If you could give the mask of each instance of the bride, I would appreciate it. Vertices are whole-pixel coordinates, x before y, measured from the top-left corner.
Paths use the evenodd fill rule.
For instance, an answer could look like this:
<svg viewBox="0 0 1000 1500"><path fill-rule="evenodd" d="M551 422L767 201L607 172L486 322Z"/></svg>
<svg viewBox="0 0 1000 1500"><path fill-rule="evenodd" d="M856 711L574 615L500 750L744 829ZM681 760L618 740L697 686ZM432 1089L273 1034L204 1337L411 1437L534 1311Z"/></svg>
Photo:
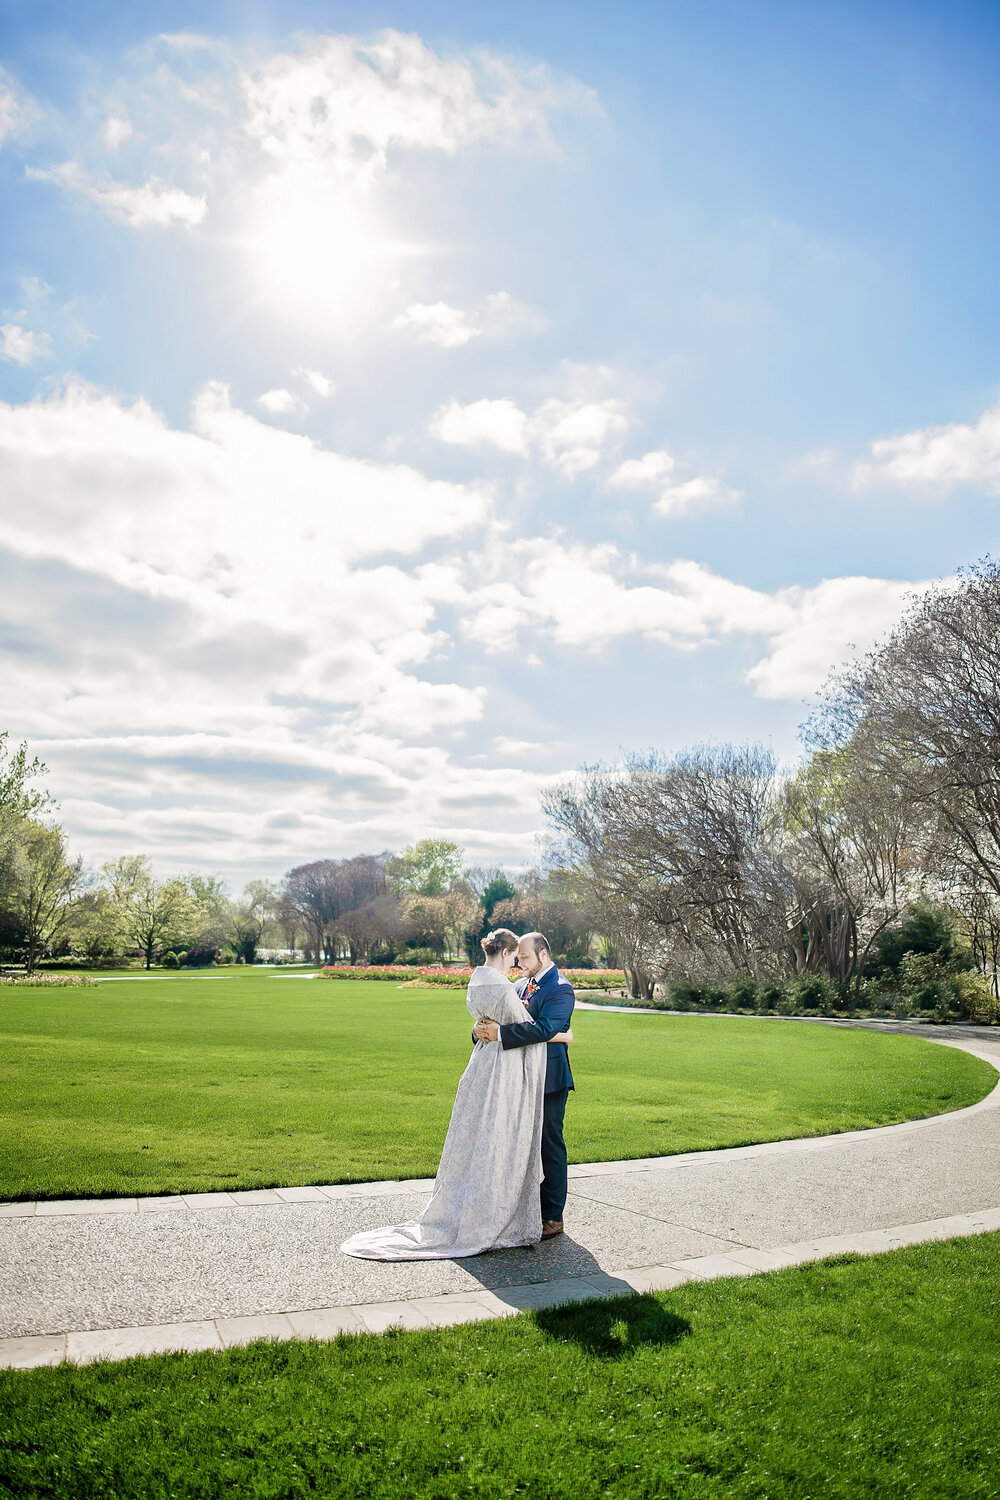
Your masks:
<svg viewBox="0 0 1000 1500"><path fill-rule="evenodd" d="M355 1234L341 1245L342 1252L359 1258L392 1260L469 1257L487 1250L525 1245L540 1240L542 1226L539 1195L546 1046L520 1046L505 1051L498 1042L477 1044L459 1085L431 1199L420 1218L396 1226ZM482 940L486 963L472 971L467 994L467 1008L476 1019L487 1018L501 1024L526 1023L525 1006L507 975L514 962L518 937L508 929L497 929ZM554 1042L572 1042L571 1030L550 1038Z"/></svg>

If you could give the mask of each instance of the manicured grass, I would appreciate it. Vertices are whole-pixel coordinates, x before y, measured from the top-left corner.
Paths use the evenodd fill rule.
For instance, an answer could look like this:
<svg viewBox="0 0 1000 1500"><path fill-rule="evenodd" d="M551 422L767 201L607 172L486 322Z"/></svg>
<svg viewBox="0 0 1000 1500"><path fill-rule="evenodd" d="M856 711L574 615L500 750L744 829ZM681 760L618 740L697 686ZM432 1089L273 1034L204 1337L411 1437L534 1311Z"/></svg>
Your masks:
<svg viewBox="0 0 1000 1500"><path fill-rule="evenodd" d="M999 1494L1000 1450L994 1419L1000 1397L1000 1234L683 1288L670 1293L615 1299L438 1332L348 1336L330 1344L262 1344L223 1354L161 1357L76 1369L69 1367L0 1374L0 1486L17 1497L295 1497L507 1497L719 1500L863 1500L972 1500Z"/></svg>
<svg viewBox="0 0 1000 1500"><path fill-rule="evenodd" d="M390 983L307 980L257 970L116 980L88 990L0 988L0 1197L21 1198L136 1194L434 1175L458 1079L470 1053L470 1025L463 994L400 990ZM576 1012L572 1060L579 1087L568 1107L566 1133L572 1160L586 1161L671 1153L879 1125L962 1107L987 1093L997 1077L990 1065L957 1051L907 1037L778 1021Z"/></svg>

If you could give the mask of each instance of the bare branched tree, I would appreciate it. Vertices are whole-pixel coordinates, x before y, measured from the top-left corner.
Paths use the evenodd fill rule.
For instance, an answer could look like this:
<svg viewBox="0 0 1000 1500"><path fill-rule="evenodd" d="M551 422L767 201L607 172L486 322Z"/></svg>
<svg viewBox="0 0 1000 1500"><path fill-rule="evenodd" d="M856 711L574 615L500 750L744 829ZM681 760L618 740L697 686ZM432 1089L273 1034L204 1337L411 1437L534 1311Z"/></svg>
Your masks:
<svg viewBox="0 0 1000 1500"><path fill-rule="evenodd" d="M786 893L766 835L775 792L776 766L772 752L761 745L701 747L670 758L657 755L630 758L622 767L594 767L553 789L544 800L545 811L582 872L591 903L605 914L602 925L632 976L633 993L648 993L653 976L670 966L691 971L708 966L716 973L756 973L773 968L786 939Z"/></svg>

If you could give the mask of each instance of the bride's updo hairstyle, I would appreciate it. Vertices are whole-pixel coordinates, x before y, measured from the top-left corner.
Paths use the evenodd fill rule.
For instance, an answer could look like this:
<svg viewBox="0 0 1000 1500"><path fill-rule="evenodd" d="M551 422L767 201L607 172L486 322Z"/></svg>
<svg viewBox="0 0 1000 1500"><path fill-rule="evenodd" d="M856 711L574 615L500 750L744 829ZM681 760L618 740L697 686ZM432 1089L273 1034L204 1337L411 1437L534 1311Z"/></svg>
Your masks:
<svg viewBox="0 0 1000 1500"><path fill-rule="evenodd" d="M481 941L481 945L486 956L491 958L503 953L516 951L519 940L516 934L508 929L501 928L490 932Z"/></svg>

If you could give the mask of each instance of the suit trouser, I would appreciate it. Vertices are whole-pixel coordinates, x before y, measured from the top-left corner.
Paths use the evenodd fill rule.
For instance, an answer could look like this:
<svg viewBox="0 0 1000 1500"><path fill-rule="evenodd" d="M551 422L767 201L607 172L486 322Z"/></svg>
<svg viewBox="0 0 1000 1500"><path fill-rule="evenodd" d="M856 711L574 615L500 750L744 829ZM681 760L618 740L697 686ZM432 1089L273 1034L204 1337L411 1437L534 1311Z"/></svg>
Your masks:
<svg viewBox="0 0 1000 1500"><path fill-rule="evenodd" d="M545 1093L541 1143L541 1159L543 1175L540 1192L542 1220L561 1221L567 1196L567 1153L563 1136L563 1121L569 1089L562 1089Z"/></svg>

